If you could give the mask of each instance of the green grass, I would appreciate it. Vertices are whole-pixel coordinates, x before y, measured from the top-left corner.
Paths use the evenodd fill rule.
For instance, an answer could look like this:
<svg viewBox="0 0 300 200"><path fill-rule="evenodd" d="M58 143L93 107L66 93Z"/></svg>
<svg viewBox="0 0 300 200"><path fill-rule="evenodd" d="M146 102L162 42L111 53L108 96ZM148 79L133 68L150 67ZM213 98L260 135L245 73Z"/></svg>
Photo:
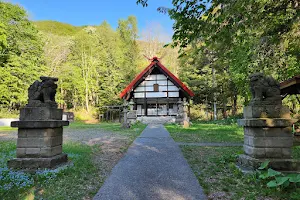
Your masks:
<svg viewBox="0 0 300 200"><path fill-rule="evenodd" d="M295 189L287 191L282 191L275 189L266 188L266 183L259 180L255 174L249 175L243 174L235 165L237 155L243 152L241 147L198 147L182 146L182 152L190 165L200 184L209 198L213 199L254 199L265 199L266 197L270 197L275 200L284 199L288 200L299 199L300 195L300 189ZM219 195L219 198L215 197Z"/></svg>
<svg viewBox="0 0 300 200"><path fill-rule="evenodd" d="M121 135L127 136L131 138L131 139L135 139L146 127L147 125L141 123L137 123L132 126L128 129L124 128L121 127L123 126L119 123L105 122L94 124L88 124L81 121L77 121L70 123L70 126L66 128L82 129L89 128L97 129L101 129L117 133Z"/></svg>
<svg viewBox="0 0 300 200"><path fill-rule="evenodd" d="M92 156L101 149L96 146L90 146L77 143L66 143L64 146L64 152L68 153L69 159L73 162L72 166L58 170L47 170L42 173L33 175L16 171L16 172L11 171L6 168L6 161L14 157L16 144L10 141L1 141L0 144L1 153L0 180L0 199L22 199L32 197L39 199L81 199L93 197L101 186L104 180L100 173L100 169L93 163ZM15 184L9 189L3 189L9 182L13 182Z"/></svg>
<svg viewBox="0 0 300 200"><path fill-rule="evenodd" d="M176 142L225 142L242 143L243 141L244 134L243 133L243 128L236 125L230 125L208 124L198 123L194 123L188 128L183 128L182 126L175 124L169 124L165 126L166 128L170 133L173 138Z"/></svg>
<svg viewBox="0 0 300 200"><path fill-rule="evenodd" d="M57 178L49 181L36 184L35 195L37 199L43 198L44 199L81 199L91 197L95 195L103 183L105 178L100 175L100 170L93 161L92 157L94 153L99 153L100 149L98 146L89 146L76 143L68 143L64 145L64 151L70 157L74 164L74 166L68 169L63 171Z"/></svg>
<svg viewBox="0 0 300 200"><path fill-rule="evenodd" d="M0 134L2 130L3 131L10 131L17 130L17 128L13 128L8 126L0 126Z"/></svg>

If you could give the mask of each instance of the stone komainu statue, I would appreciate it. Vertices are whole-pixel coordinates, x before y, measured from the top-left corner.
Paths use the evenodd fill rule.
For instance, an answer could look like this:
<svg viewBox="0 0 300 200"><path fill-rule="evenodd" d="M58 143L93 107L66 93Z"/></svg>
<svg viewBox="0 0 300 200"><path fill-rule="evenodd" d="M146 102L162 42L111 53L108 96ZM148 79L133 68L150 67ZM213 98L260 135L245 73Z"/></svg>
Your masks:
<svg viewBox="0 0 300 200"><path fill-rule="evenodd" d="M58 85L54 83L59 80L57 79L59 78L41 76L40 78L43 82L36 81L29 87L28 92L28 102L27 106L32 107L39 107L43 106L52 107L57 107L57 105L55 101L55 97L57 86Z"/></svg>
<svg viewBox="0 0 300 200"><path fill-rule="evenodd" d="M281 99L280 90L280 86L278 82L273 78L270 76L265 76L261 73L255 73L249 76L250 80L250 89L252 94L252 98L250 102L250 105L277 105L282 103Z"/></svg>

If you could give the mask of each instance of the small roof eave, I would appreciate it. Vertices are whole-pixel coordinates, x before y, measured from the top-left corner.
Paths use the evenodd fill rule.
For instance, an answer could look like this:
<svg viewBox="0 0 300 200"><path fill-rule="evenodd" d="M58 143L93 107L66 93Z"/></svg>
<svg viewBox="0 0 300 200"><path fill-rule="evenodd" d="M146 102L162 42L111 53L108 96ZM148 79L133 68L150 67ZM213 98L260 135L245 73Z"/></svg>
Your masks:
<svg viewBox="0 0 300 200"><path fill-rule="evenodd" d="M280 86L281 94L285 95L288 94L300 94L300 75L296 75L298 76L295 76L291 78L280 83Z"/></svg>

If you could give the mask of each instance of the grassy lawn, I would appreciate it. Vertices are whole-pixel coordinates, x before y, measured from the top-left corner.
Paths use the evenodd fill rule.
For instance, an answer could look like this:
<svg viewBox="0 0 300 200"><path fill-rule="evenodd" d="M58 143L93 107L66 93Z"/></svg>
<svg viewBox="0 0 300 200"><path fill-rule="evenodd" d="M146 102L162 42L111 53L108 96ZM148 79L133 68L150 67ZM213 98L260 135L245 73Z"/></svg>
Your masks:
<svg viewBox="0 0 300 200"><path fill-rule="evenodd" d="M296 189L295 188L285 191L267 188L266 183L258 179L256 175L244 175L235 165L237 155L242 153L242 147L198 147L182 146L182 152L190 165L200 184L204 189L205 193L208 195L209 199L249 199L257 199L261 200L265 199L284 200L282 199L291 200L300 199L300 188ZM295 156L299 156L300 148L296 148Z"/></svg>
<svg viewBox="0 0 300 200"><path fill-rule="evenodd" d="M17 130L17 128L13 128L8 126L0 126L0 131L10 131Z"/></svg>
<svg viewBox="0 0 300 200"><path fill-rule="evenodd" d="M170 133L173 138L176 142L226 142L239 143L243 143L243 128L236 125L226 125L210 124L206 124L194 122L189 128L184 128L181 126L174 124L170 124L165 126L166 128Z"/></svg>
<svg viewBox="0 0 300 200"><path fill-rule="evenodd" d="M16 145L15 141L0 141L0 199L6 200L17 199L47 199L52 200L79 199L91 199L97 192L103 183L105 179L114 165L121 156L127 150L128 146L121 147L119 152L117 152L118 156L107 158L104 155L105 153L99 144L91 146L79 143L69 142L65 143L63 147L63 151L68 154L69 160L71 160L73 164L67 167L63 167L53 170L47 170L39 171L35 174L31 174L9 170L6 165L7 161L8 160L15 157L16 149ZM128 135L130 140L131 140L142 132L144 125L138 124L125 131L120 128L120 124L112 124L106 123L105 125L101 124L94 125L78 123L71 124L70 128L75 128L94 129L100 128Z"/></svg>
<svg viewBox="0 0 300 200"><path fill-rule="evenodd" d="M121 135L127 136L131 139L135 139L146 127L147 125L141 123L137 123L132 126L130 127L132 128L126 129L122 128L121 124L119 123L105 122L94 124L87 124L81 121L70 122L70 126L64 128L79 129L87 129L85 128L91 129L89 128L97 129L101 129L117 133Z"/></svg>

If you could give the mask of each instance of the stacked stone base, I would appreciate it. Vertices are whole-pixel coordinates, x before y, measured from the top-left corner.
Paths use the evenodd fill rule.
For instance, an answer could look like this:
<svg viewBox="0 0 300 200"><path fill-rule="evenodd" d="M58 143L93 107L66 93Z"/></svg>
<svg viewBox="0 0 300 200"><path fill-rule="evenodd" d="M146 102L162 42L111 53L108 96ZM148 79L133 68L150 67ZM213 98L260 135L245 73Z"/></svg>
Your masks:
<svg viewBox="0 0 300 200"><path fill-rule="evenodd" d="M17 158L8 161L8 168L18 169L31 170L47 168L54 168L68 161L67 155L62 153L63 135L63 126L67 126L70 122L62 120L62 110L54 108L41 107L35 108L27 107L21 109L20 116L20 121L15 121L11 123L11 127L18 127L17 152Z"/></svg>
<svg viewBox="0 0 300 200"><path fill-rule="evenodd" d="M293 136L291 126L295 121L290 118L288 109L286 107L279 105L269 105L265 106L248 106L244 108L244 119L238 121L239 125L244 126L244 154L239 156L237 163L240 168L247 170L254 170L260 167L261 164L266 161L270 161L269 167L275 170L282 171L289 171L291 172L300 171L300 161L292 159Z"/></svg>
<svg viewBox="0 0 300 200"><path fill-rule="evenodd" d="M68 162L68 159L67 154L62 153L62 154L57 155L52 157L46 158L16 158L8 161L8 166L9 168L18 169L28 169L33 170L38 169L42 169L46 168L51 169L55 168L60 165L64 164Z"/></svg>
<svg viewBox="0 0 300 200"><path fill-rule="evenodd" d="M289 159L285 159L263 158L265 159L254 158L247 155L239 155L237 163L240 168L247 171L251 171L259 168L263 162L268 161L270 161L268 167L278 171L292 172L296 172L300 171L300 162L299 160Z"/></svg>

